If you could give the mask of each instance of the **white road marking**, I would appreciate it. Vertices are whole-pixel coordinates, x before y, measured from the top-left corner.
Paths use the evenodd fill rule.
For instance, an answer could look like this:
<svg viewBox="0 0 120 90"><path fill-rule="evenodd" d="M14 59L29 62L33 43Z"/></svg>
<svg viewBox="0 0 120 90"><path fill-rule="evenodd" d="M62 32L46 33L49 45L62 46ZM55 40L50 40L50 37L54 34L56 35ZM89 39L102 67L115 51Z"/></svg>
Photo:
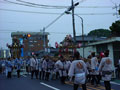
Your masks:
<svg viewBox="0 0 120 90"><path fill-rule="evenodd" d="M113 82L109 82L112 84L120 85L119 83Z"/></svg>
<svg viewBox="0 0 120 90"><path fill-rule="evenodd" d="M59 89L49 85L42 82L39 83L50 88L54 90L61 90Z"/></svg>
<svg viewBox="0 0 120 90"><path fill-rule="evenodd" d="M26 75L22 75L24 77L28 77Z"/></svg>

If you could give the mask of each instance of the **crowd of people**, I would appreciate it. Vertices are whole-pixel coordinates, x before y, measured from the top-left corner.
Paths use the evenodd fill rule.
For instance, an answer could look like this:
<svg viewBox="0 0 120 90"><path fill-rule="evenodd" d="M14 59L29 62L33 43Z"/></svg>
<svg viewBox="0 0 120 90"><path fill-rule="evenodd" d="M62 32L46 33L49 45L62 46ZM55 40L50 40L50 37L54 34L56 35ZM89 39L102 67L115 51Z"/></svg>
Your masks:
<svg viewBox="0 0 120 90"><path fill-rule="evenodd" d="M90 83L97 88L100 83L100 79L104 81L105 89L107 90L111 90L111 85L110 83L112 76L114 68L113 61L109 56L109 50L107 50L101 55L96 55L95 52L92 52L86 59L81 57L79 52L75 52L73 56L66 57L63 55L61 55L57 58L52 57L48 56L43 56L42 58L38 59L35 55L29 56L28 57L23 59L19 58L14 59L10 58L9 58L5 60L0 60L1 70L0 72L6 74L7 78L11 78L12 77L12 73L15 69L17 73L17 77L20 78L21 69L24 67L26 67L26 71L29 76L31 73L31 79L37 78L35 79L37 79L49 81L51 79L55 80L60 79L61 84L65 84L65 81L68 80L69 82L73 82L74 86L73 85L73 90L77 90L80 84L82 85L82 89L85 90L87 90L86 83Z"/></svg>

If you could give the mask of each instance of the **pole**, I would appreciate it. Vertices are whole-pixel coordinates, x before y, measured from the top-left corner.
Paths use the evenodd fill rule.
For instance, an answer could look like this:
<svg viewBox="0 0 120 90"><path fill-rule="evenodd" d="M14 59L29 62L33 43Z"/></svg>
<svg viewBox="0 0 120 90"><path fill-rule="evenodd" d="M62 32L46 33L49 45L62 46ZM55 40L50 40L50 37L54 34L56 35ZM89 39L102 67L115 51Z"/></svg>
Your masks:
<svg viewBox="0 0 120 90"><path fill-rule="evenodd" d="M83 47L83 59L84 57L84 29L83 18L76 14L75 15L81 19L82 23L81 22L82 28L82 35Z"/></svg>
<svg viewBox="0 0 120 90"><path fill-rule="evenodd" d="M73 33L74 41L76 44L76 36L75 25L74 12L74 8L72 10L72 19L73 29ZM73 8L74 6L74 4L73 0L71 0L72 6Z"/></svg>
<svg viewBox="0 0 120 90"><path fill-rule="evenodd" d="M46 46L45 35L45 26L43 29L43 42L44 54L45 56L45 50Z"/></svg>

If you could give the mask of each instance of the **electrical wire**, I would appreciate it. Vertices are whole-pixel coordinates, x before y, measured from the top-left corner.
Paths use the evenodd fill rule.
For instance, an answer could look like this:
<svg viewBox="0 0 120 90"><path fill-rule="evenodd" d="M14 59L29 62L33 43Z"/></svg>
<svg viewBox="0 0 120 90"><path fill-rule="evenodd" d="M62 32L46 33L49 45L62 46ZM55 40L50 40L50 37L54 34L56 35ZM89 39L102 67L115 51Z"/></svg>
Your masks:
<svg viewBox="0 0 120 90"><path fill-rule="evenodd" d="M15 0L17 1L28 4L33 5L40 6L49 7L60 8L58 9L63 8L68 8L70 6L58 6L46 5L42 5L30 2L28 2L20 0Z"/></svg>
<svg viewBox="0 0 120 90"><path fill-rule="evenodd" d="M30 4L32 2L26 2L22 1L25 3L30 3L28 4L26 4L14 2L8 0L4 0L5 2L9 2L7 4L9 3L14 4L25 6L37 8L50 9L65 9L69 7L70 6L60 6L46 5L36 4L34 3ZM99 8L113 8L113 6L78 6L75 8L96 8L94 9ZM20 1L21 0L19 0L19 1ZM37 6L36 7L36 5L37 5Z"/></svg>
<svg viewBox="0 0 120 90"><path fill-rule="evenodd" d="M54 9L54 8L42 7L35 6L27 4L20 3L14 2L7 0L3 0L6 2L13 4L25 6L37 8L50 9Z"/></svg>
<svg viewBox="0 0 120 90"><path fill-rule="evenodd" d="M15 12L22 13L26 13L39 14L47 14L56 15L60 15L62 13L55 13L45 12L41 12L27 11L20 10L6 9L0 8L0 10L5 11ZM117 14L112 12L110 13L77 13L75 14L82 15L112 15Z"/></svg>
<svg viewBox="0 0 120 90"><path fill-rule="evenodd" d="M44 28L46 29L56 22L56 21L62 17L65 13L63 13L59 16L49 24L45 27Z"/></svg>
<svg viewBox="0 0 120 90"><path fill-rule="evenodd" d="M29 11L17 10L8 9L4 9L0 8L0 10L5 11L7 11L18 12L23 13L27 13L40 14L50 14L57 15L62 13L54 13L42 12L37 12Z"/></svg>
<svg viewBox="0 0 120 90"><path fill-rule="evenodd" d="M0 30L0 33L6 33L17 32L17 31L13 30ZM68 32L49 32L47 33L59 34L74 34L70 32L66 33ZM28 32L33 32L31 31L25 31ZM25 32L23 31L19 31L20 32ZM80 34L82 33L78 33L76 34Z"/></svg>

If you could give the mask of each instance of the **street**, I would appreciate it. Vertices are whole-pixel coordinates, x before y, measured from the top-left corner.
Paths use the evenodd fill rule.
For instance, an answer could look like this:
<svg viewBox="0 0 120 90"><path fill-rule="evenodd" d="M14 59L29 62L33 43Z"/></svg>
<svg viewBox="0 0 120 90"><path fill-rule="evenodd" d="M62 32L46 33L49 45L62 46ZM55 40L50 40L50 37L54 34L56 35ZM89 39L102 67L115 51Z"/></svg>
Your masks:
<svg viewBox="0 0 120 90"><path fill-rule="evenodd" d="M4 76L6 75L0 75L0 90L73 90L73 86L67 82L64 85L59 82L59 80L54 80L46 81L34 79L32 79L28 76L26 76L24 75L19 78L15 77L15 76L11 78L13 79L8 79ZM98 86L100 87L95 87L89 84L87 84L87 90L105 90L102 82L102 85ZM119 87L120 89L120 84L112 84L112 90L120 90ZM81 90L81 88L77 89L80 90Z"/></svg>

